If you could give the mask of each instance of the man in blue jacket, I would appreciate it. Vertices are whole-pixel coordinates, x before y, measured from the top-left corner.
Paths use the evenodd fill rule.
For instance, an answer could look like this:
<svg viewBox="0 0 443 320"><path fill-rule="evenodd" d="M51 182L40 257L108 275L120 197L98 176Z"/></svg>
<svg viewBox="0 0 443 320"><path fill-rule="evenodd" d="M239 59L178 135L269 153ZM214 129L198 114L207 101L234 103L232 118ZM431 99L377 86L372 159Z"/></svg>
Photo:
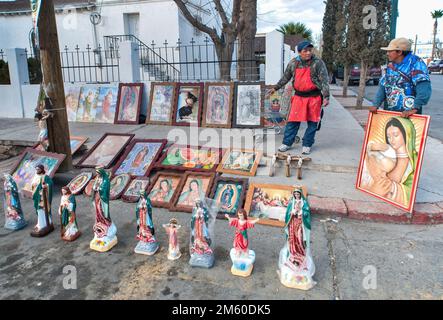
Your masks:
<svg viewBox="0 0 443 320"><path fill-rule="evenodd" d="M411 44L409 40L405 38L398 38L392 40L388 46L380 49L386 51L389 62L386 73L382 78L375 98L373 102L373 106L368 109L375 113L382 104L385 110L402 112L402 116L406 118L414 114L421 114L423 106L427 104L431 96L432 89L428 70L426 65L423 60L411 52Z"/></svg>

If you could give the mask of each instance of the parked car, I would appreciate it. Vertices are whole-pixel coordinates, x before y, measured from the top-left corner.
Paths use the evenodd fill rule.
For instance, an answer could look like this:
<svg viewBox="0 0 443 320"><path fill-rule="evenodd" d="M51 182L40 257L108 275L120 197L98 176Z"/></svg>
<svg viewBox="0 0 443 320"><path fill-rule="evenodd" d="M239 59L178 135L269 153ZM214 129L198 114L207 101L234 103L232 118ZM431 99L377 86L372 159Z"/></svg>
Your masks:
<svg viewBox="0 0 443 320"><path fill-rule="evenodd" d="M381 67L370 67L368 71L367 79L366 82L367 84L372 81L374 85L378 85L380 79L382 75L382 71ZM358 84L360 79L360 66L359 64L355 64L351 66L350 71L349 85L355 84ZM344 80L344 69L341 65L337 70L337 74L336 78Z"/></svg>
<svg viewBox="0 0 443 320"><path fill-rule="evenodd" d="M431 73L435 72L443 75L443 59L438 59L440 60L435 60L429 63L428 68L429 72Z"/></svg>

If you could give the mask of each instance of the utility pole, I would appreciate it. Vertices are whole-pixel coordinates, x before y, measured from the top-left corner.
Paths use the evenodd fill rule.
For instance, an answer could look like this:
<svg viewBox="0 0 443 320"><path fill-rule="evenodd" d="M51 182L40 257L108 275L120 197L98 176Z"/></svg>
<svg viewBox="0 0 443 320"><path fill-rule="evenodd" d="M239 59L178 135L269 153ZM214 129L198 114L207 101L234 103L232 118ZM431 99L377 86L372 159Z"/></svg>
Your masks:
<svg viewBox="0 0 443 320"><path fill-rule="evenodd" d="M399 15L398 10L398 0L391 0L391 15L390 34L390 40L394 39L396 36L397 19Z"/></svg>
<svg viewBox="0 0 443 320"><path fill-rule="evenodd" d="M43 78L43 83L46 93L52 104L53 116L47 119L49 146L49 151L66 155L65 159L61 165L58 171L65 172L72 169L72 158L70 146L70 134L65 102L64 87L62 72L55 14L53 0L45 0L41 2L40 13L37 26L39 38L40 55Z"/></svg>
<svg viewBox="0 0 443 320"><path fill-rule="evenodd" d="M416 54L417 44L418 39L418 35L416 34L414 45L414 56Z"/></svg>

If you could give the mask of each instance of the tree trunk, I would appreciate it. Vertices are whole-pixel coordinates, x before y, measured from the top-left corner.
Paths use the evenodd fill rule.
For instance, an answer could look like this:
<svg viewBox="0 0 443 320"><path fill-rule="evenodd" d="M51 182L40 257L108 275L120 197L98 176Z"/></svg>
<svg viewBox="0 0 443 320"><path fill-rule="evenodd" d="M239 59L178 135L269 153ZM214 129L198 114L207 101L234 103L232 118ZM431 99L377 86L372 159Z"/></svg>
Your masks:
<svg viewBox="0 0 443 320"><path fill-rule="evenodd" d="M436 37L437 33L438 25L437 19L436 18L434 23L433 38L433 44L432 49L431 60L434 60L436 45Z"/></svg>
<svg viewBox="0 0 443 320"><path fill-rule="evenodd" d="M231 79L231 74L232 58L234 46L233 40L231 43L227 43L226 45L220 44L222 43L215 43L216 50L218 61L219 61L220 77L222 81L230 81Z"/></svg>
<svg viewBox="0 0 443 320"><path fill-rule="evenodd" d="M350 65L346 64L344 66L344 70L343 87L343 97L347 97L347 93L348 89L350 74Z"/></svg>
<svg viewBox="0 0 443 320"><path fill-rule="evenodd" d="M239 80L253 81L258 80L258 68L255 53L255 38L257 30L257 0L243 0L241 4L241 9L240 28L238 50L238 64L237 75Z"/></svg>
<svg viewBox="0 0 443 320"><path fill-rule="evenodd" d="M65 159L59 168L59 171L67 171L72 169L72 158L70 146L70 135L65 102L64 87L60 60L58 39L56 23L53 0L41 1L40 16L38 22L40 54L43 78L43 85L54 109L53 116L47 119L49 146L49 151L66 155Z"/></svg>
<svg viewBox="0 0 443 320"><path fill-rule="evenodd" d="M368 71L368 63L365 61L361 61L360 77L358 94L356 104L357 109L362 109L364 96L365 92L367 75Z"/></svg>

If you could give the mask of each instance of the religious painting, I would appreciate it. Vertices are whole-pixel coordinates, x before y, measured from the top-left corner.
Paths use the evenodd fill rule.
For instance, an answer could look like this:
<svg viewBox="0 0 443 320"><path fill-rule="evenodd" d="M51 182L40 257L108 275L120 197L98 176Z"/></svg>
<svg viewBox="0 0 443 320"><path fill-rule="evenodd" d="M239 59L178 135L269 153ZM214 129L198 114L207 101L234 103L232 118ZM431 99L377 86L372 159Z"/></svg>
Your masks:
<svg viewBox="0 0 443 320"><path fill-rule="evenodd" d="M134 134L105 133L101 138L92 148L88 153L84 155L82 159L75 165L78 167L85 167L94 168L98 166L102 166L108 169L114 162L129 143L134 136Z"/></svg>
<svg viewBox="0 0 443 320"><path fill-rule="evenodd" d="M284 127L286 124L286 119L289 105L285 96L285 88L282 88L274 93L268 97L265 97L264 102L264 127L273 128L271 127L277 126ZM275 86L265 86L266 92Z"/></svg>
<svg viewBox="0 0 443 320"><path fill-rule="evenodd" d="M132 180L124 192L122 196L122 200L126 202L136 202L139 200L140 196L140 192L145 190L147 189L149 185L149 181L150 181L148 177L137 177Z"/></svg>
<svg viewBox="0 0 443 320"><path fill-rule="evenodd" d="M210 127L231 128L232 101L233 97L234 85L232 82L219 82L217 83L206 83L205 88L205 94L203 116L203 127Z"/></svg>
<svg viewBox="0 0 443 320"><path fill-rule="evenodd" d="M215 175L214 173L206 173L186 172L180 184L177 189L178 190L173 200L173 204L170 209L172 211L178 211L187 212L191 213L196 201L208 197Z"/></svg>
<svg viewBox="0 0 443 320"><path fill-rule="evenodd" d="M72 193L72 194L77 195L81 193L93 177L93 173L91 172L82 172L71 180L68 185L69 188Z"/></svg>
<svg viewBox="0 0 443 320"><path fill-rule="evenodd" d="M388 111L377 111L376 115L370 112L361 156L356 188L408 212L413 211L422 163L422 159L428 131L430 117L426 115L414 115L408 118L402 118L401 113Z"/></svg>
<svg viewBox="0 0 443 320"><path fill-rule="evenodd" d="M110 182L110 200L115 200L121 197L121 196L127 187L131 180L131 176L128 174L122 174L114 176Z"/></svg>
<svg viewBox="0 0 443 320"><path fill-rule="evenodd" d="M80 86L65 86L65 98L66 108L68 119L68 121L74 122L77 120L76 116L79 103L79 100L81 88Z"/></svg>
<svg viewBox="0 0 443 320"><path fill-rule="evenodd" d="M223 153L223 149L204 147L176 145L172 145L161 157L156 166L157 168L173 170L204 172L208 172L215 171L221 159Z"/></svg>
<svg viewBox="0 0 443 320"><path fill-rule="evenodd" d="M119 88L117 108L115 119L115 123L120 124L138 124L139 122L140 110L143 92L143 83L120 83Z"/></svg>
<svg viewBox="0 0 443 320"><path fill-rule="evenodd" d="M149 104L147 110L147 114L146 123L151 124L169 125L172 123L172 119L174 107L174 98L176 90L176 83L168 82L152 82L151 85L150 97Z"/></svg>
<svg viewBox="0 0 443 320"><path fill-rule="evenodd" d="M239 209L243 208L244 200L245 200L246 190L248 183L248 179L244 178L240 178L217 177L215 180L211 191L210 198L215 201L219 208L218 217L223 218L225 214L235 217Z"/></svg>
<svg viewBox="0 0 443 320"><path fill-rule="evenodd" d="M276 226L283 227L285 223L285 217L287 208L292 198L292 192L297 186L266 184L258 184L252 183L249 187L246 199L245 208L251 218L261 218L258 223ZM307 195L306 187L301 187L305 196Z"/></svg>
<svg viewBox="0 0 443 320"><path fill-rule="evenodd" d="M203 103L204 83L179 83L177 86L173 121L173 125L186 126L192 125L200 127Z"/></svg>
<svg viewBox="0 0 443 320"><path fill-rule="evenodd" d="M118 93L118 86L103 86L99 88L99 92L97 105L95 117L95 122L102 123L114 123L115 118L117 101Z"/></svg>
<svg viewBox="0 0 443 320"><path fill-rule="evenodd" d="M21 155L19 159L14 166L10 174L11 174L17 184L18 189L22 191L24 195L28 197L32 196L32 191L31 187L32 181L35 175L35 167L38 165L43 165L48 176L53 177L61 163L62 163L66 156L63 154L52 153L36 150L32 148L26 148Z"/></svg>
<svg viewBox="0 0 443 320"><path fill-rule="evenodd" d="M256 128L263 127L263 90L263 83L259 82L244 82L240 83L235 83L235 90L236 96L234 108L233 127L238 128Z"/></svg>
<svg viewBox="0 0 443 320"><path fill-rule="evenodd" d="M83 145L89 138L88 137L74 136L70 136L70 144L71 154L74 155L77 151L81 150L80 149Z"/></svg>
<svg viewBox="0 0 443 320"><path fill-rule="evenodd" d="M262 156L263 152L258 150L238 149L228 149L225 153L219 165L218 164L217 172L224 173L247 176L255 176L260 160Z"/></svg>
<svg viewBox="0 0 443 320"><path fill-rule="evenodd" d="M94 122L96 111L99 90L97 86L92 86L88 85L81 88L79 99L78 107L76 117L76 121L81 122Z"/></svg>
<svg viewBox="0 0 443 320"><path fill-rule="evenodd" d="M158 207L169 208L171 205L171 201L176 192L178 186L182 180L183 174L177 173L158 172L154 177L151 185L148 191L148 196L150 199L153 207Z"/></svg>

